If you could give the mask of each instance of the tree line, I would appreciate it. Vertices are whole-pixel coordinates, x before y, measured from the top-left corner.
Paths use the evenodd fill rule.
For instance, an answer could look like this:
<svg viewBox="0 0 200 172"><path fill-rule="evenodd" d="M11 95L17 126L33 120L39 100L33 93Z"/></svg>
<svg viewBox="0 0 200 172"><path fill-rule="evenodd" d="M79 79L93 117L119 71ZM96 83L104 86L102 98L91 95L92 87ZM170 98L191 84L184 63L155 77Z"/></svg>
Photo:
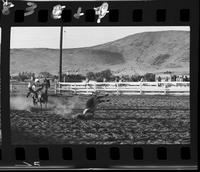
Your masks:
<svg viewBox="0 0 200 172"><path fill-rule="evenodd" d="M132 75L125 75L119 76L113 75L113 74L110 69L109 69L98 72L89 72L85 74L87 75L77 74L68 74L64 73L62 76L62 81L69 82L81 82L84 80L91 80L99 82L115 82L113 81L120 82L118 81L127 82L134 82L143 81L152 82L156 80L156 78L155 74L151 73L147 73L143 75L134 74ZM36 76L35 73L31 72L21 72L16 76L10 77L13 79L19 81L23 81L27 80L31 78L31 76ZM50 78L53 80L58 80L58 75L54 75L49 73L50 72L40 72L38 76L39 78L42 77ZM177 76L176 75L172 75L171 77L171 81L176 81ZM158 78L158 81L162 79L160 78Z"/></svg>

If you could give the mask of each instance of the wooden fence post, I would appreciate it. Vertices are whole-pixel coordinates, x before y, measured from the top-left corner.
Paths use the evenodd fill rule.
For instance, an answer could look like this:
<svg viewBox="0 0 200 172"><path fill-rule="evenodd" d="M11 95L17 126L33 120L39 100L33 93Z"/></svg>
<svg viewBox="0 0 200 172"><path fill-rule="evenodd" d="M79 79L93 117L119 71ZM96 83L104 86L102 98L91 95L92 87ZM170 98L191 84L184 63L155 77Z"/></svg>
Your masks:
<svg viewBox="0 0 200 172"><path fill-rule="evenodd" d="M61 86L60 81L58 85L59 87L59 94L61 94Z"/></svg>
<svg viewBox="0 0 200 172"><path fill-rule="evenodd" d="M88 95L88 92L89 84L87 83L86 91Z"/></svg>
<svg viewBox="0 0 200 172"><path fill-rule="evenodd" d="M74 92L76 95L77 91L77 86L75 82L75 90L74 88L75 92Z"/></svg>
<svg viewBox="0 0 200 172"><path fill-rule="evenodd" d="M164 93L166 96L166 83L164 83Z"/></svg>
<svg viewBox="0 0 200 172"><path fill-rule="evenodd" d="M142 94L142 82L140 82L140 94Z"/></svg>
<svg viewBox="0 0 200 172"><path fill-rule="evenodd" d="M96 81L94 84L94 91L96 91Z"/></svg>
<svg viewBox="0 0 200 172"><path fill-rule="evenodd" d="M54 89L54 93L57 94L57 83L55 83Z"/></svg>
<svg viewBox="0 0 200 172"><path fill-rule="evenodd" d="M119 87L118 83L116 83L117 89L117 95L119 95Z"/></svg>

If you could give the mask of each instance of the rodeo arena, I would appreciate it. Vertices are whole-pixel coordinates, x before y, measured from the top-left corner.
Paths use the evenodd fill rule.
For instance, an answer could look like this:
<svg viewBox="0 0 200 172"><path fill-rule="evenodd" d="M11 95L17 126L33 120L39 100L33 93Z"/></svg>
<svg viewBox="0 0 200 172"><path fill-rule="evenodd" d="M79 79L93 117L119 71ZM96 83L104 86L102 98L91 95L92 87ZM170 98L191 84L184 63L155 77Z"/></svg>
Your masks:
<svg viewBox="0 0 200 172"><path fill-rule="evenodd" d="M32 77L23 82L16 81L11 78L10 83L10 97L12 133L12 139L15 144L23 143L32 144L180 144L188 144L190 140L190 103L189 99L190 91L190 83L179 79L179 81L167 81L159 76L159 81L150 82L146 82L142 80L138 82L127 82L123 81L113 82L98 82L85 80L81 82L60 82L51 78L43 78L45 77L36 78Z"/></svg>
<svg viewBox="0 0 200 172"><path fill-rule="evenodd" d="M155 75L155 81L149 82L142 78L136 82L127 82L127 80L118 80L112 81L107 79L97 83L97 79L86 78L77 82L70 82L63 77L63 66L62 61L63 45L63 26L60 27L60 54L58 76L51 78L44 76L30 77L25 80L19 82L11 76L10 81L10 112L12 140L12 144L190 144L190 87L189 76L178 76L174 82L169 75Z"/></svg>

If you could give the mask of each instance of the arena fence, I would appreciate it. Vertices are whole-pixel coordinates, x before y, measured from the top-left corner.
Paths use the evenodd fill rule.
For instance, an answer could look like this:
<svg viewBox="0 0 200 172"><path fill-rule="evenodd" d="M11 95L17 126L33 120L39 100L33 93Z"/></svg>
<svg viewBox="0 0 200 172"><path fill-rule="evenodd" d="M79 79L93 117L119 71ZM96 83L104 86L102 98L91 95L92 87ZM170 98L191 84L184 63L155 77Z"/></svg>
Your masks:
<svg viewBox="0 0 200 172"><path fill-rule="evenodd" d="M125 94L129 95L136 94L154 94L152 95L159 94L168 94L185 95L189 95L190 93L190 82L97 82L87 83L81 82L77 83L67 82L58 82L55 86L55 94L66 92L72 92L75 94L92 94L92 92L96 91L100 91L113 94Z"/></svg>
<svg viewBox="0 0 200 172"><path fill-rule="evenodd" d="M69 82L59 82L57 83L52 83L49 92L53 94L71 93L74 94L92 94L92 92L97 91L101 91L106 93L115 94L119 94L117 95L124 94L130 95L135 94L150 94L154 95L159 94L164 94L162 95L168 94L185 95L189 95L190 93L190 83L188 82L95 82L89 83L79 82L75 83ZM26 82L10 82L10 93L15 92L13 93L21 92L19 93L25 92L23 93L27 92L27 87L28 83Z"/></svg>

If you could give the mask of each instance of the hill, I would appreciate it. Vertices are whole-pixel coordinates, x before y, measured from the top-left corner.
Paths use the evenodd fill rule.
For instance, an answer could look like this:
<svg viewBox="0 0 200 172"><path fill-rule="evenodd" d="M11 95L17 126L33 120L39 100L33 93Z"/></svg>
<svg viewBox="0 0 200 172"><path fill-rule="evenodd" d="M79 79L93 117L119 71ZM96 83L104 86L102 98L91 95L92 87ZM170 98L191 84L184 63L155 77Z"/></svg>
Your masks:
<svg viewBox="0 0 200 172"><path fill-rule="evenodd" d="M115 41L100 45L91 47L70 49L63 49L63 72L70 71L77 71L84 74L90 71L100 71L106 69L111 69L116 75L127 74L131 75L136 73L141 74L148 72L161 73L167 71L171 71L177 74L189 74L189 64L190 60L189 56L190 38L190 33L187 31L162 31L158 32L147 32L131 35ZM23 71L29 71L37 73L44 71L47 71L53 74L57 74L59 65L59 49L37 48L30 49L11 49L10 58L11 56L11 74L16 74Z"/></svg>

